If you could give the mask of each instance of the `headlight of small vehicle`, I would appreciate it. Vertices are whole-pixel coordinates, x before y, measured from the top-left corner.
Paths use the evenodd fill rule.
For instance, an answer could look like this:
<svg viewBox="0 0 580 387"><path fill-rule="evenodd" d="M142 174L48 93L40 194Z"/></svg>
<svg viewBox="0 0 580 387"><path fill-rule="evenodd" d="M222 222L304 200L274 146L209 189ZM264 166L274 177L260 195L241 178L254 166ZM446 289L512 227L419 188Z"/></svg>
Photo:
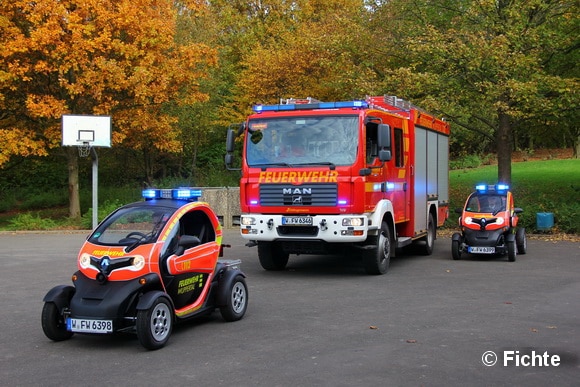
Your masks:
<svg viewBox="0 0 580 387"><path fill-rule="evenodd" d="M82 255L79 260L79 264L81 268L86 269L90 266L91 261L90 260L90 255L89 255L85 253L85 254Z"/></svg>
<svg viewBox="0 0 580 387"><path fill-rule="evenodd" d="M137 256L133 258L133 266L134 266L136 270L140 270L144 267L145 263L145 261L144 257L140 256Z"/></svg>

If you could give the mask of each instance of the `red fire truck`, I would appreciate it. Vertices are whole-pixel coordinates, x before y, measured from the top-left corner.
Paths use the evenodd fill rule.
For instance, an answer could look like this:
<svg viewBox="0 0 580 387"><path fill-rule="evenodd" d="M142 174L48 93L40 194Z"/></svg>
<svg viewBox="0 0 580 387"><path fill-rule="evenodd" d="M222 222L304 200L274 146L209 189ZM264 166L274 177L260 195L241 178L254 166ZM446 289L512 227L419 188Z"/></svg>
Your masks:
<svg viewBox="0 0 580 387"><path fill-rule="evenodd" d="M332 254L352 249L362 257L364 268L368 274L383 274L387 272L390 260L398 249L416 242L425 254L432 254L437 227L442 225L448 216L448 154L449 124L397 97L379 96L359 100L335 102L321 102L310 98L302 100L288 99L276 105L255 105L254 112L239 128L228 130L225 161L228 169L233 169L236 136L243 134L240 189L241 214L240 219L241 234L251 247L257 245L259 262L265 270L284 270L291 254Z"/></svg>

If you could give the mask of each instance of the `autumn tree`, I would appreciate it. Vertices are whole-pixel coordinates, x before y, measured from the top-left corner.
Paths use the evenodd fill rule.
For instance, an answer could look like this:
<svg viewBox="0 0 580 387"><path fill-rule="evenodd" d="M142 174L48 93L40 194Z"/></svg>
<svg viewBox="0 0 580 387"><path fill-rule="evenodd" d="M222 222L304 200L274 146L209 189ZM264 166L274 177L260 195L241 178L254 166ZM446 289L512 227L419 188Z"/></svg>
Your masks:
<svg viewBox="0 0 580 387"><path fill-rule="evenodd" d="M175 41L177 17L196 17L203 3L198 1L144 0L41 0L34 1L14 0L0 2L0 168L13 156L46 155L49 149L59 147L61 139L60 121L63 114L100 115L112 115L113 127L112 146L125 146L136 150L145 155L152 150L176 152L181 149L179 133L175 125L177 118L168 114L167 102L184 105L206 100L208 96L199 90L199 81L207 76L208 68L216 64L215 50L191 40L180 43ZM65 148L69 176L70 217L80 217L78 189L78 156L76 148Z"/></svg>
<svg viewBox="0 0 580 387"><path fill-rule="evenodd" d="M468 128L495 140L498 160L498 180L511 182L511 159L514 129L528 130L534 123L551 131L561 131L577 111L578 77L558 69L553 61L558 60L572 64L577 56L578 44L577 36L578 20L577 2L566 0L479 0L403 1L393 0L378 7L375 28L377 35L393 55L384 71L387 87L400 91L404 96L442 113L454 122L455 128Z"/></svg>

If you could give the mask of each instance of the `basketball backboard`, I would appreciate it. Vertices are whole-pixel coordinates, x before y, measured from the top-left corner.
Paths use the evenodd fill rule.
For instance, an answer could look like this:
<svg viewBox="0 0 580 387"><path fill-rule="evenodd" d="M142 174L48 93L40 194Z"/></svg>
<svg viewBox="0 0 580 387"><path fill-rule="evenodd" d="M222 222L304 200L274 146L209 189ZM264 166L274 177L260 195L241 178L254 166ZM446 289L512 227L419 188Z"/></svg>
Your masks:
<svg viewBox="0 0 580 387"><path fill-rule="evenodd" d="M111 116L93 116L71 115L62 115L62 146L80 146L101 147L111 147Z"/></svg>

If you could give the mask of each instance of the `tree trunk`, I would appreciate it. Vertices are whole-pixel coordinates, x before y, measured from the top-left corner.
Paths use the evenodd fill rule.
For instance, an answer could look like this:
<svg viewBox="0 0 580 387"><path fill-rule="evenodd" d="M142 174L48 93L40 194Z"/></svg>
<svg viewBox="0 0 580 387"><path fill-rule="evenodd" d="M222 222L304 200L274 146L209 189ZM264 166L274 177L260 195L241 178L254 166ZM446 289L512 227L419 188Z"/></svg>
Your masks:
<svg viewBox="0 0 580 387"><path fill-rule="evenodd" d="M67 157L68 175L69 206L69 217L73 219L79 219L81 215L80 212L79 178L78 151L76 147L65 147Z"/></svg>
<svg viewBox="0 0 580 387"><path fill-rule="evenodd" d="M505 113L500 111L498 114L499 127L497 133L496 143L498 163L498 182L507 184L511 184L511 168L512 146L512 133L510 121L510 117Z"/></svg>

